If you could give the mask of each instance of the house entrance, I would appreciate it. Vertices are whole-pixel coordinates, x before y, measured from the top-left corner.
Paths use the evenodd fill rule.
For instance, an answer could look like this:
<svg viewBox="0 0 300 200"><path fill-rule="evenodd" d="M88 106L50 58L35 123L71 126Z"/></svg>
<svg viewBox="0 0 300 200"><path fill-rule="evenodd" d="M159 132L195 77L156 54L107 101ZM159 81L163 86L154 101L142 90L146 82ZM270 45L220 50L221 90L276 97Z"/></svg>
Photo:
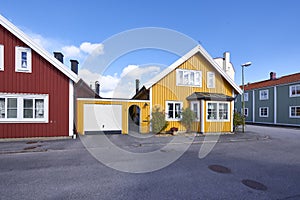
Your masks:
<svg viewBox="0 0 300 200"><path fill-rule="evenodd" d="M133 105L129 107L128 112L128 131L131 132L138 132L139 134L140 130L140 110L139 106L135 105Z"/></svg>

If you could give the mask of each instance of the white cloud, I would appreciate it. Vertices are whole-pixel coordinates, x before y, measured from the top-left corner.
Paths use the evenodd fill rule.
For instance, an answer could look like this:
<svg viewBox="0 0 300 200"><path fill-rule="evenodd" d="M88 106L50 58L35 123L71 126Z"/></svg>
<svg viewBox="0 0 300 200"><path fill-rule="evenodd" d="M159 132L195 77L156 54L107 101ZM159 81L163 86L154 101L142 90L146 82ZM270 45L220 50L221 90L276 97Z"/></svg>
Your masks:
<svg viewBox="0 0 300 200"><path fill-rule="evenodd" d="M62 47L62 51L65 57L71 58L72 56L75 59L81 57L80 53L81 53L80 49L77 47L73 45L69 46L66 46Z"/></svg>
<svg viewBox="0 0 300 200"><path fill-rule="evenodd" d="M100 43L95 43L93 44L89 42L83 42L80 46L80 50L81 50L86 53L90 54L94 53L92 54L100 55L104 53L104 45Z"/></svg>
<svg viewBox="0 0 300 200"><path fill-rule="evenodd" d="M79 77L83 79L87 84L94 86L95 81L99 81L100 85L100 96L110 98L114 97L117 98L131 98L135 91L135 79L140 79L141 85L147 81L155 75L160 72L160 67L156 66L147 66L143 67L135 65L129 65L123 69L121 75L116 74L112 75L106 75L104 76L100 74L91 72L87 69L83 69L79 70Z"/></svg>

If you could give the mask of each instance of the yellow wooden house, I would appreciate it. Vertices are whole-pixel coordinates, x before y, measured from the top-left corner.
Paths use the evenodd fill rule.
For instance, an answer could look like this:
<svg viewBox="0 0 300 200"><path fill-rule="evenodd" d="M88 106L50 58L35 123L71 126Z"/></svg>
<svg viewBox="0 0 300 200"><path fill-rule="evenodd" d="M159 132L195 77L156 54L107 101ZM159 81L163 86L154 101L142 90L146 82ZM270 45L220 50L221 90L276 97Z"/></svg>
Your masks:
<svg viewBox="0 0 300 200"><path fill-rule="evenodd" d="M242 92L238 85L234 81L234 69L229 59L230 55L227 51L222 58L213 59L205 50L202 46L198 45L159 74L148 82L136 93L132 99L105 99L77 98L77 131L82 134L86 133L111 131L126 134L131 131L135 131L143 133L147 133L151 132L151 113L156 107L164 111L168 126L165 130L175 127L180 131L186 131L185 127L181 123L181 111L188 107L195 113L196 119L193 124L192 131L201 133L220 132L233 132L233 120L234 98L236 94L241 94Z"/></svg>

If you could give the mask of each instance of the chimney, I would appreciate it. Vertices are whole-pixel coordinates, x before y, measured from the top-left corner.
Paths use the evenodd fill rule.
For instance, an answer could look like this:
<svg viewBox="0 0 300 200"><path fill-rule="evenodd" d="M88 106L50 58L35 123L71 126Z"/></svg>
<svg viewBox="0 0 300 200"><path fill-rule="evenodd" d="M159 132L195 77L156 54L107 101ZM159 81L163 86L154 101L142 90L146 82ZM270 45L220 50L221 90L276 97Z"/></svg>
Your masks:
<svg viewBox="0 0 300 200"><path fill-rule="evenodd" d="M54 57L62 63L63 63L63 59L64 55L60 52L52 52L54 53Z"/></svg>
<svg viewBox="0 0 300 200"><path fill-rule="evenodd" d="M78 66L79 62L76 60L70 60L71 64L71 70L76 74L78 74Z"/></svg>
<svg viewBox="0 0 300 200"><path fill-rule="evenodd" d="M226 73L228 71L230 66L229 67L230 61L230 52L224 52L223 57L223 68Z"/></svg>
<svg viewBox="0 0 300 200"><path fill-rule="evenodd" d="M100 95L100 85L98 81L96 81L95 84L95 90L96 94Z"/></svg>
<svg viewBox="0 0 300 200"><path fill-rule="evenodd" d="M140 80L138 79L136 79L136 93L138 93L139 89Z"/></svg>
<svg viewBox="0 0 300 200"><path fill-rule="evenodd" d="M275 80L276 78L276 73L275 72L271 72L270 75L270 80Z"/></svg>

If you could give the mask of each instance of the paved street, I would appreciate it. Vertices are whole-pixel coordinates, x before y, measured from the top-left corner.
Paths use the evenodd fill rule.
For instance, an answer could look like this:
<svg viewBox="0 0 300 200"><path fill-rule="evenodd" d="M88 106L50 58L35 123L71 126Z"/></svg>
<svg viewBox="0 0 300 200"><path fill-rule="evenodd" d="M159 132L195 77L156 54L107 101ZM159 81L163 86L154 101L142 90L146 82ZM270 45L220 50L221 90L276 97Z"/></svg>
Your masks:
<svg viewBox="0 0 300 200"><path fill-rule="evenodd" d="M195 138L194 142L180 158L165 168L153 172L143 173L126 173L109 168L94 158L85 148L79 139L51 140L0 142L0 199L113 199L254 199L300 199L300 129L280 128L247 125L245 134L219 136L219 141L205 158L199 159L198 154L204 139L203 135ZM110 141L125 150L138 153L143 152L149 152L163 148L174 136L164 137L155 137L146 139L134 138L122 135L109 135ZM212 165L220 165L229 169L228 173L221 173L213 171L208 167ZM253 189L243 184L246 179L257 181L257 188ZM103 151L110 151L109 147L101 147ZM124 164L126 164L126 160L119 160ZM168 152L164 152L168 156Z"/></svg>

